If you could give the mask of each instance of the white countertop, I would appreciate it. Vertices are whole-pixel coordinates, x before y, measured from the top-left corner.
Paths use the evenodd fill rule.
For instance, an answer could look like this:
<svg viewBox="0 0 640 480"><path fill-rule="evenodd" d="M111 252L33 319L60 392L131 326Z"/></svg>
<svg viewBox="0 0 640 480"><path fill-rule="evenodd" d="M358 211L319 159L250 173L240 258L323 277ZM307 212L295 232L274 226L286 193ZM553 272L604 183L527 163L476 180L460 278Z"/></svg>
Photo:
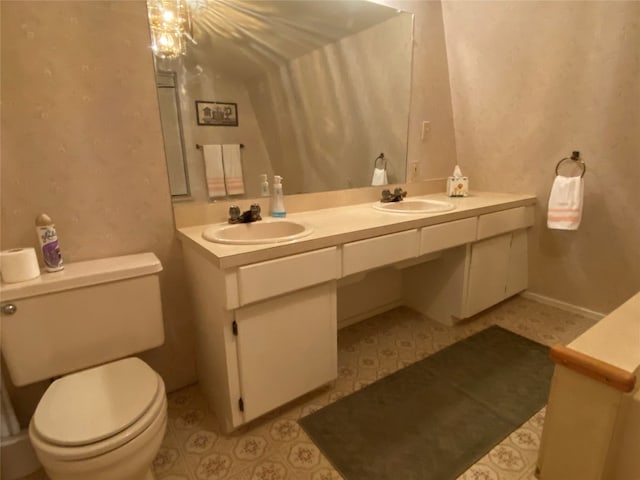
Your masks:
<svg viewBox="0 0 640 480"><path fill-rule="evenodd" d="M331 246L401 231L455 220L526 205L533 205L536 201L536 196L528 194L513 194L482 192L472 192L468 197L458 198L451 198L442 193L420 196L407 197L407 200L425 198L451 202L457 207L450 211L430 214L388 213L372 208L372 202L318 210L288 214L286 219L306 224L314 230L310 235L291 242L250 245L232 245L216 243L205 240L202 236L203 229L212 225L227 225L224 223L200 225L178 228L179 237L185 246L195 248L218 267L225 269ZM270 221L275 219L265 216Z"/></svg>

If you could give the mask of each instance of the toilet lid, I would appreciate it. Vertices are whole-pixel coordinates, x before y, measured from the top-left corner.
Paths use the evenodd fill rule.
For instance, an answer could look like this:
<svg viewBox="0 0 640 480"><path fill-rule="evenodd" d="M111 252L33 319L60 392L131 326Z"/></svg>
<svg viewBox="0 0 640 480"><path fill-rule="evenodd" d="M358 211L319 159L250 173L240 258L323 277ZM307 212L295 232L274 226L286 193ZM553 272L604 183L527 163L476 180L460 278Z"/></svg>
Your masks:
<svg viewBox="0 0 640 480"><path fill-rule="evenodd" d="M84 445L100 441L117 434L137 421L151 405L160 387L158 375L147 365L137 358L127 358L122 360L83 371L63 377L52 383L43 396L33 416L33 426L42 437L53 444L68 446Z"/></svg>

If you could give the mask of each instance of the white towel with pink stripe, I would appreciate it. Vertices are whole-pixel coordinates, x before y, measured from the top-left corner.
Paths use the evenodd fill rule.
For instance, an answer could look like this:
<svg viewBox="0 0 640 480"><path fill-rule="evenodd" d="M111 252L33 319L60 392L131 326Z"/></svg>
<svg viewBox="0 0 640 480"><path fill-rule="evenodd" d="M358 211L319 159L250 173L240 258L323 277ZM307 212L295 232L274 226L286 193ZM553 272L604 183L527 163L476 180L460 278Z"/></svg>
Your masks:
<svg viewBox="0 0 640 480"><path fill-rule="evenodd" d="M225 175L223 163L222 150L220 145L212 144L208 145L203 145L203 154L205 166L207 188L208 192L209 198L225 197L227 193L225 186Z"/></svg>
<svg viewBox="0 0 640 480"><path fill-rule="evenodd" d="M570 230L577 230L580 224L582 216L584 187L583 178L579 176L573 177L568 177L557 175L551 189L548 205L547 225L549 229Z"/></svg>
<svg viewBox="0 0 640 480"><path fill-rule="evenodd" d="M224 166L226 190L229 195L240 195L245 193L241 157L240 144L224 144L222 147L222 153Z"/></svg>

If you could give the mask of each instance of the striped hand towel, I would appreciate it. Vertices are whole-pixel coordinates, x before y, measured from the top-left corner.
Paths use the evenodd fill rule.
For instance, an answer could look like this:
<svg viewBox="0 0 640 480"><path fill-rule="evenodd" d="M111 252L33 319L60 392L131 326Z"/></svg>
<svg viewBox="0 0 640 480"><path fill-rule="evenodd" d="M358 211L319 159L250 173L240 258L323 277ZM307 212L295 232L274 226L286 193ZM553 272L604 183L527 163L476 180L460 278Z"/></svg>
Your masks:
<svg viewBox="0 0 640 480"><path fill-rule="evenodd" d="M245 192L241 159L240 144L226 144L222 146L222 152L224 167L226 189L229 195L237 195L244 194Z"/></svg>
<svg viewBox="0 0 640 480"><path fill-rule="evenodd" d="M203 145L203 152L205 167L207 188L208 190L209 198L225 197L227 193L225 186L225 175L223 163L222 150L220 145Z"/></svg>
<svg viewBox="0 0 640 480"><path fill-rule="evenodd" d="M582 177L567 177L557 175L551 189L548 205L547 225L549 229L570 230L577 230L580 224L582 215L584 183Z"/></svg>

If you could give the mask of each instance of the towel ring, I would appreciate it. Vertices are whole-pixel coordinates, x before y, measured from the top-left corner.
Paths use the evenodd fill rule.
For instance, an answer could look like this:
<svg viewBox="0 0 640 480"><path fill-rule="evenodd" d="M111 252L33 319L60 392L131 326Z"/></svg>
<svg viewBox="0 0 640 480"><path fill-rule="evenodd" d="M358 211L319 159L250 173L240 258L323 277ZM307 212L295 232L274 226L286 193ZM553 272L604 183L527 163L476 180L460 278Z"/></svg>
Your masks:
<svg viewBox="0 0 640 480"><path fill-rule="evenodd" d="M384 156L384 153L380 153L380 154L374 161L374 169L378 168L378 160L382 160L383 164L383 169L386 170L387 165L387 161Z"/></svg>
<svg viewBox="0 0 640 480"><path fill-rule="evenodd" d="M578 163L582 168L582 172L580 176L581 178L585 176L586 170L586 164L580 157L580 151L573 151L571 157L567 157L563 158L557 163L555 171L557 177L559 174L559 168L564 162L569 161L573 161Z"/></svg>

